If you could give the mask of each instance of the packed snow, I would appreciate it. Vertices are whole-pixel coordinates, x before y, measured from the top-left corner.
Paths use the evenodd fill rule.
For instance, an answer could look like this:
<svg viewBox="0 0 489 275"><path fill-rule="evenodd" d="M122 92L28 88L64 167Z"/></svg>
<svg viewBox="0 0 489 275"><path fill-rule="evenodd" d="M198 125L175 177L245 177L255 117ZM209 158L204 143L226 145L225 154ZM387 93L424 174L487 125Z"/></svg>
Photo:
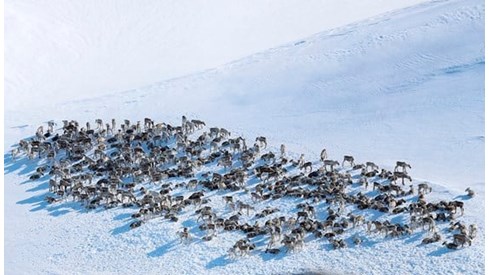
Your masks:
<svg viewBox="0 0 489 275"><path fill-rule="evenodd" d="M280 144L286 144L292 158L304 153L307 160L318 162L321 148L327 148L330 158L342 161L343 155L354 155L356 162L372 161L392 171L397 160L404 160L412 165L411 175L415 184L426 181L435 189L426 197L430 201L461 199L465 204L465 214L460 218L465 224L477 224L480 232L470 247L454 250L442 247L441 243L421 245L421 240L428 235L419 231L408 237L390 239L375 235L365 235L366 241L359 245L333 251L326 240L309 240L302 250L273 256L259 251L234 259L226 253L241 236L234 233L221 233L212 241L180 244L176 233L186 224L154 219L133 230L128 229L134 209L117 209L86 211L77 203L48 204L44 202L48 187L47 181L30 181L29 177L35 171L37 162L24 159L14 162L9 154L5 154L5 270L7 274L38 273L162 273L221 274L292 273L309 272L367 274L484 274L484 68L484 2L476 0L463 1L432 1L394 11L297 40L206 71L119 93L81 100L76 96L51 103L28 98L24 85L37 85L10 71L13 81L9 81L9 57L8 35L6 54L6 89L5 152L9 151L21 139L31 136L39 126L47 121L76 120L80 122L116 119L142 120L146 117L178 125L181 115L204 120L209 127L225 127L235 136L241 135L251 143L258 136L267 136L270 149L278 154ZM129 79L133 73L126 73L120 83L110 88L90 87L90 77L79 79L72 75L64 78L85 89L120 90L124 87L142 85ZM255 45L217 60L212 58L198 66L181 67L180 74L215 65L263 47ZM259 203L255 207L260 210L269 205L293 213L291 201L279 200L272 203ZM464 196L467 186L476 192L474 199ZM284 36L266 43L281 43L292 38ZM29 108L21 108L24 103L15 100L15 90ZM180 221L188 221L192 211L186 211ZM213 206L224 193L215 193L213 199ZM446 223L439 228L447 238ZM154 76L140 79L150 84ZM53 82L59 71L53 70Z"/></svg>

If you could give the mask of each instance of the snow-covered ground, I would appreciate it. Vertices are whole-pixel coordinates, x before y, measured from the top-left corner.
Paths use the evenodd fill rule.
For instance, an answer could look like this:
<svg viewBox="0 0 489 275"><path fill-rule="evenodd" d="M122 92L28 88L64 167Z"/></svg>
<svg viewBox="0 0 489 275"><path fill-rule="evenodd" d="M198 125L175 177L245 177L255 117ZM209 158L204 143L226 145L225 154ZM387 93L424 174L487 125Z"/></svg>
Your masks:
<svg viewBox="0 0 489 275"><path fill-rule="evenodd" d="M348 0L272 1L250 0L228 1L224 0L210 1L146 0L142 1L124 0L52 1L18 0L5 2L5 83L7 110L13 110L39 104L38 96L60 103L70 99L90 98L98 95L117 92L215 67L260 51L306 36L373 16L384 12L422 2L424 0L376 0L362 1Z"/></svg>
<svg viewBox="0 0 489 275"><path fill-rule="evenodd" d="M75 119L81 122L112 118L138 120L148 116L158 121L178 122L181 115L204 120L208 126L224 127L250 140L259 135L267 136L273 151L283 142L295 157L304 152L307 159L317 160L321 149L326 147L331 158L341 160L344 155L353 155L358 162L372 161L392 170L396 160L405 160L413 165L411 173L416 182L427 180L434 186L435 191L427 196L429 200L461 198L464 189L469 186L477 192L476 198L465 200L464 222L478 224L480 234L471 247L451 252L439 244L420 246L423 233L400 239L371 238L360 247L332 251L325 240L308 241L303 251L275 257L258 253L234 261L225 257L226 251L240 236L222 233L215 241L180 245L175 233L183 224L154 220L135 230L128 230L129 216L134 210L122 209L84 213L74 204L48 206L41 202L47 191L47 184L27 181L35 166L29 161L11 162L10 157L5 155L5 269L7 274L40 273L186 273L244 274L319 271L327 273L378 274L427 274L480 274L484 272L484 65L484 2L479 0L431 1L339 27L202 72L119 93L81 100L77 98L50 103L42 98L22 102L14 100L17 87L20 99L24 99L37 81L29 81L12 68L16 63L9 51L8 28L6 39L6 90L5 151L19 140L33 134L37 126L49 120ZM152 82L157 75L176 76L143 65L144 70L158 72L153 76L132 81L129 71L124 72L123 84L105 83L111 88L91 87L91 79L60 74L61 82L73 81L72 89L117 90ZM270 45L260 44L238 50L219 60L211 58L199 66L179 67L179 75L207 67ZM285 200L273 205L286 210L291 204ZM280 42L297 38L285 35L269 42ZM54 83L60 69L51 71ZM190 211L181 220L189 219ZM100 62L111 64L112 59Z"/></svg>

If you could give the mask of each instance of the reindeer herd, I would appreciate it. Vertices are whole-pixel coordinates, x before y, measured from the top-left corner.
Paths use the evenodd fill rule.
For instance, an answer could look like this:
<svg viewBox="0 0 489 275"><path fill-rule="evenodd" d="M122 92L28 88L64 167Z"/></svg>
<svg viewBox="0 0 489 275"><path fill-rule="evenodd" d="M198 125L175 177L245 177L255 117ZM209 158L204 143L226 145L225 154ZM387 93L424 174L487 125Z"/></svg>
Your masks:
<svg viewBox="0 0 489 275"><path fill-rule="evenodd" d="M202 232L202 241L210 241L224 231L242 232L243 236L228 251L234 257L245 255L259 249L270 254L302 250L310 239L324 239L335 249L360 245L370 237L401 238L417 231L424 232L428 235L420 244L440 243L453 250L471 244L476 237L477 227L473 224L467 226L458 218L464 214L464 203L458 200L429 202L426 197L433 190L426 182L418 183L416 189L409 174L410 164L398 160L393 171L381 168L372 162L357 164L353 156L345 155L342 162L329 159L326 149L322 150L318 160L307 161L302 153L297 159L287 156L286 147L282 144L278 153L270 149L266 137L259 136L249 148L244 137L232 137L228 130L216 127L208 128L201 120L189 120L183 115L181 125L173 126L168 123L156 123L148 117L134 124L126 120L118 127L115 118L105 125L102 119L97 119L93 128L89 122L82 126L76 121L63 121L58 130L55 122L49 122L46 129L41 125L33 137L23 139L11 152L14 161L22 157L32 160L37 159L40 164L29 179L34 180L48 180L50 194L44 198L48 204L59 204L69 201L79 202L88 211L92 209L120 207L134 209L129 227L134 229L153 219L162 218L171 222L178 222L181 214L191 212L197 225L193 228L184 227L176 233L183 243L189 243L196 238L191 232ZM279 199L294 206L295 210L285 212L271 204ZM476 194L468 187L467 194L470 198ZM210 206L211 202L221 204L220 208ZM447 229L442 232L438 228L444 224Z"/></svg>

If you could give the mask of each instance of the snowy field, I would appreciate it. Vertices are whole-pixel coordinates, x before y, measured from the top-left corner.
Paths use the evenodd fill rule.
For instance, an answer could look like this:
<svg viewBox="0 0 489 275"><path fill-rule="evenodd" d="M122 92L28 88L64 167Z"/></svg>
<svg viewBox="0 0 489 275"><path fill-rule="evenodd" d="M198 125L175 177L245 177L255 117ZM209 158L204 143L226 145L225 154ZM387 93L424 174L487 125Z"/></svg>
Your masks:
<svg viewBox="0 0 489 275"><path fill-rule="evenodd" d="M44 95L51 102L62 103L68 100L89 98L103 94L118 92L219 66L229 62L312 34L360 20L388 11L419 3L424 0L371 0L367 2L351 0L311 0L306 2L298 0L280 1L261 0L215 1L196 0L189 2L174 0L111 0L103 1L93 0L83 1L61 0L40 2L36 0L17 0L5 2L5 82L7 110L16 110L27 105L36 106L40 100L31 95Z"/></svg>
<svg viewBox="0 0 489 275"><path fill-rule="evenodd" d="M87 211L77 203L46 204L44 198L48 192L47 176L38 181L29 180L38 163L34 160L22 159L14 162L9 154L5 154L5 274L162 273L167 274L273 274L312 272L342 274L484 274L484 141L484 22L485 4L479 0L449 1L430 1L410 6L421 1L378 1L364 13L350 16L344 21L334 20L315 25L309 29L297 29L288 36L283 34L259 44L250 44L221 56L216 52L193 64L181 64L165 72L149 64L154 60L165 59L165 53L157 48L158 40L150 40L146 60L133 57L124 50L101 60L101 74L82 66L79 72L44 63L40 54L33 65L54 69L42 79L34 67L26 71L29 54L37 55L36 50L27 54L15 53L13 41L20 38L8 32L9 20L29 5L6 4L6 41L5 152L9 151L19 140L33 135L39 125L54 119L60 128L63 119L94 122L97 118L135 121L150 117L156 121L178 124L182 115L205 121L208 127L226 127L234 137L242 135L250 146L257 136L267 136L270 150L278 154L280 144L286 144L289 156L295 159L302 153L318 167L320 149L327 148L330 158L341 161L344 155L353 155L357 163L373 161L382 168L393 170L397 160L404 160L412 165L413 184L428 181L434 190L426 196L429 202L458 199L465 203L465 214L458 219L467 224L477 224L479 232L471 246L455 250L446 249L440 243L421 245L421 240L429 235L421 230L400 238L385 238L378 234L364 234L357 228L364 241L361 245L334 250L326 239L307 238L303 250L273 255L263 253L263 246L246 256L233 259L227 256L227 250L244 235L233 232L220 232L214 240L207 242L197 240L188 245L180 244L176 232L184 226L194 226L193 208L185 210L176 224L162 219L154 219L133 230L128 229L134 209L121 208ZM255 208L260 210L268 206L280 208L284 213L295 214L298 200L286 199L256 203ZM208 194L213 207L227 213L220 199L225 191L213 191ZM51 101L47 98L29 98L38 84L43 93L61 93L60 98ZM198 42L198 36L192 40L174 40L177 44L164 46L171 48ZM439 223L439 229L443 238L449 239L448 223ZM45 41L65 50L65 46L53 36ZM228 61L265 48L272 48L232 62ZM469 199L463 191L470 186L477 194ZM139 88L133 88L170 77L178 77ZM322 13L311 4L310 9L317 11L310 19L320 17ZM104 83L91 74L113 79ZM77 63L69 54L66 65ZM325 206L318 205L321 215L325 216ZM249 28L235 35L245 35L254 28ZM142 41L131 41L138 50ZM113 93L95 97L102 90ZM182 60L177 52L171 58ZM240 193L241 199L246 200L248 195ZM97 54L106 55L109 48ZM344 1L347 8L354 4ZM125 67L116 62L128 62ZM397 219L387 214L383 218ZM200 237L197 228L192 233ZM293 40L279 47L271 47ZM374 210L368 215L379 215ZM393 11L369 17L388 10ZM126 55L135 60L126 61ZM73 55L80 53L76 47Z"/></svg>

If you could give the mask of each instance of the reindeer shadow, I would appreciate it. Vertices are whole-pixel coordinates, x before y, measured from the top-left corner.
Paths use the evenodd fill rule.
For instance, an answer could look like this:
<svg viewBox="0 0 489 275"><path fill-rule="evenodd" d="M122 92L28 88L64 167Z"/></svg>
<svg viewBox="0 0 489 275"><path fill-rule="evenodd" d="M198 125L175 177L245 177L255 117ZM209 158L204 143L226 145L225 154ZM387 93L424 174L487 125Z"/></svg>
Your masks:
<svg viewBox="0 0 489 275"><path fill-rule="evenodd" d="M369 197L374 197L380 194L381 193L377 190L369 190L371 191L367 191L363 194Z"/></svg>
<svg viewBox="0 0 489 275"><path fill-rule="evenodd" d="M61 216L65 214L72 212L66 209L62 209L64 210L55 210L50 212L50 215L56 217Z"/></svg>
<svg viewBox="0 0 489 275"><path fill-rule="evenodd" d="M44 182L41 182L36 186L32 188L25 190L28 192L35 192L39 191L46 190L49 188L48 182L46 181L42 181ZM24 182L20 184L24 184L28 182L26 181L24 181Z"/></svg>
<svg viewBox="0 0 489 275"><path fill-rule="evenodd" d="M377 220L385 216L385 213L382 212L377 210L371 209L369 209L363 212L364 213L369 214L369 219L373 220Z"/></svg>
<svg viewBox="0 0 489 275"><path fill-rule="evenodd" d="M229 258L227 255L223 255L207 263L206 267L207 269L211 269L217 267L225 266L233 262L234 262L234 260Z"/></svg>
<svg viewBox="0 0 489 275"><path fill-rule="evenodd" d="M283 250L285 249L279 249L281 250L279 253L275 254L267 253L264 251L260 251L260 253L259 254L263 261L278 260L279 260L287 256L288 253L293 253L291 252L287 252Z"/></svg>
<svg viewBox="0 0 489 275"><path fill-rule="evenodd" d="M176 240L174 240L170 242L163 245L148 253L147 254L148 257L159 257L165 255L165 254L174 250L173 248L177 245L175 245Z"/></svg>
<svg viewBox="0 0 489 275"><path fill-rule="evenodd" d="M187 219L181 223L183 227L185 227L189 229L189 233L195 236L204 236L203 232L198 228L198 222L194 219Z"/></svg>
<svg viewBox="0 0 489 275"><path fill-rule="evenodd" d="M459 195L455 197L454 196L454 200L470 200L468 199L472 198L467 195Z"/></svg>
<svg viewBox="0 0 489 275"><path fill-rule="evenodd" d="M18 175L26 175L31 173L35 171L36 167L40 165L43 160L44 159L35 158L31 160L29 159L24 155L18 156L16 160L13 159L11 154L6 153L5 155L4 153L4 174L9 174L18 171Z"/></svg>
<svg viewBox="0 0 489 275"><path fill-rule="evenodd" d="M440 247L440 248L427 254L427 256L431 256L438 257L442 256L448 253L455 252L456 250L449 249L445 247Z"/></svg>
<svg viewBox="0 0 489 275"><path fill-rule="evenodd" d="M44 193L44 194L32 196L32 197L19 201L16 204L24 205L25 204L31 205L33 208L30 209L31 212L36 212L47 208L48 207L48 203L44 200L46 196L49 193Z"/></svg>
<svg viewBox="0 0 489 275"><path fill-rule="evenodd" d="M401 214L399 214L395 216L389 221L392 223L398 223L400 224L405 223L406 219L405 215Z"/></svg>
<svg viewBox="0 0 489 275"><path fill-rule="evenodd" d="M131 214L129 213L121 213L114 217L114 220L118 220L116 221L123 220L128 220L126 219L131 218Z"/></svg>
<svg viewBox="0 0 489 275"><path fill-rule="evenodd" d="M129 232L131 230L130 225L130 223L127 223L119 227L115 228L111 231L111 235L114 236Z"/></svg>
<svg viewBox="0 0 489 275"><path fill-rule="evenodd" d="M48 205L47 204L44 200L45 196L49 194L50 193L44 193L40 195L35 195L29 198L22 200L19 201L15 204L19 204L23 205L25 204L36 205L39 207L42 203L43 208ZM31 209L32 212L34 212L38 210Z"/></svg>
<svg viewBox="0 0 489 275"><path fill-rule="evenodd" d="M408 237L407 237L405 241L404 241L406 244L416 242L420 242L421 240L421 239L426 232L417 232L412 234Z"/></svg>
<svg viewBox="0 0 489 275"><path fill-rule="evenodd" d="M15 161L10 153L4 153L4 175L14 173L25 178L29 174L33 173L41 165L45 163L46 160L37 158L30 159L23 153L17 156ZM50 208L48 203L44 200L46 196L50 194L49 192L44 192L43 194L35 195L25 199L16 202L16 204L23 205L30 205L32 208L28 211L35 212L42 210L48 210L50 215L55 216L63 215L69 212L68 210L61 210L58 208ZM24 181L14 184L23 185L28 184L33 186L25 191L30 192L36 192L48 190L48 182L49 176L47 174L36 180L26 179Z"/></svg>
<svg viewBox="0 0 489 275"><path fill-rule="evenodd" d="M49 213L49 215L56 217L73 212L83 213L87 213L87 211L85 208L81 207L79 203L73 202L63 202L62 204L52 205L50 205L46 203L46 209Z"/></svg>
<svg viewBox="0 0 489 275"><path fill-rule="evenodd" d="M37 212L42 210L46 210L49 215L56 217L61 216L68 213L76 211L80 213L85 213L84 208L79 205L79 203L72 202L68 201L65 201L60 204L50 204L45 201L45 198L51 193L47 192L39 195L35 195L31 197L17 202L16 204L23 205L27 204L33 207L28 211L33 212ZM40 187L44 185L43 183L37 187L35 187L36 191L44 190ZM34 192L33 190L29 192Z"/></svg>

